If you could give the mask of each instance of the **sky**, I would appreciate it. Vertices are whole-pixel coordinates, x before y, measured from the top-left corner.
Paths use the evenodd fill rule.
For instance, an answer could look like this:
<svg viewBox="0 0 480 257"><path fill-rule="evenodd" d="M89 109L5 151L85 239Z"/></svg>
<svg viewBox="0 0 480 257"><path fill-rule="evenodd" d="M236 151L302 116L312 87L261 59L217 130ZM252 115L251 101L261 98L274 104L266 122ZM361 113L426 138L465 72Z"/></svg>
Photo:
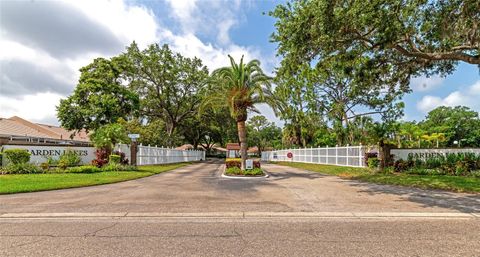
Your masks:
<svg viewBox="0 0 480 257"><path fill-rule="evenodd" d="M16 115L31 121L50 124L58 124L55 108L59 103L60 99L65 98L73 92L80 74L79 69L98 57L111 57L122 53L129 44L135 40L142 49L151 43L168 44L175 51L189 57L198 57L212 70L229 64L228 53L237 59L244 55L247 60L254 58L260 60L265 71L271 75L281 59L276 56L276 45L270 42L270 36L274 31L275 19L263 13L273 10L278 1L230 0L171 0L159 1L121 0L103 1L99 0L65 1L6 1L0 1L0 117L8 117ZM478 66L466 64L460 64L454 73L445 77L419 77L411 80L412 93L403 97L406 106L404 120L421 120L431 110L440 105L454 106L465 105L480 112L480 78ZM259 109L263 115L280 125L281 121L275 117L271 109L265 105L260 105Z"/></svg>

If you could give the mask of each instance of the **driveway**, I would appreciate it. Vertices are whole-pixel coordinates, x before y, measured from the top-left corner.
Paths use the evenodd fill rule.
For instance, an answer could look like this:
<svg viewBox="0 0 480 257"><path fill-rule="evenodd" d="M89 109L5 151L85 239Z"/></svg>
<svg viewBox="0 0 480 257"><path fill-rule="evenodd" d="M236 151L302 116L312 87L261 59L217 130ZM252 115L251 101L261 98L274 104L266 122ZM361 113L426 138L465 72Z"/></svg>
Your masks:
<svg viewBox="0 0 480 257"><path fill-rule="evenodd" d="M396 186L378 185L343 179L289 167L267 164L263 166L270 174L270 178L249 180L220 178L223 167L221 162L210 161L191 165L168 172L141 179L113 184L81 188L0 196L0 213L71 213L158 212L181 213L228 212L433 212L480 212L480 195L455 193L442 191L414 189Z"/></svg>

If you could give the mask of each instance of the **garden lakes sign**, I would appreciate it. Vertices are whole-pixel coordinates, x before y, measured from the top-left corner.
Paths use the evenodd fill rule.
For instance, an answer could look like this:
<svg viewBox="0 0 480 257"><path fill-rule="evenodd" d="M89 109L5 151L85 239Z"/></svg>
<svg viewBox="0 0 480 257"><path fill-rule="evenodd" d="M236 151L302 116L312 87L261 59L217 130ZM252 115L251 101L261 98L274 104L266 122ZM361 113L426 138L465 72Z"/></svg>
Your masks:
<svg viewBox="0 0 480 257"><path fill-rule="evenodd" d="M91 163L92 160L95 159L95 147L83 147L61 146L50 146L28 145L4 145L3 148L4 150L9 149L24 149L31 153L30 162L38 164L46 161L48 157L52 157L56 159L67 150L76 152L80 157L83 164Z"/></svg>
<svg viewBox="0 0 480 257"><path fill-rule="evenodd" d="M480 154L480 148L464 148L454 149L448 148L450 149L391 149L390 153L394 155L395 160L401 159L406 160L409 158L420 159L426 159L444 156L444 157L448 155L453 154L473 153Z"/></svg>
<svg viewBox="0 0 480 257"><path fill-rule="evenodd" d="M51 156L53 157L62 155L65 151L67 151L66 149L61 150L57 150L49 149L51 150L41 149L38 149L34 150L29 150L32 156ZM86 156L88 155L88 151L86 150L82 150L68 149L68 151L73 151L74 152L78 155L81 156Z"/></svg>

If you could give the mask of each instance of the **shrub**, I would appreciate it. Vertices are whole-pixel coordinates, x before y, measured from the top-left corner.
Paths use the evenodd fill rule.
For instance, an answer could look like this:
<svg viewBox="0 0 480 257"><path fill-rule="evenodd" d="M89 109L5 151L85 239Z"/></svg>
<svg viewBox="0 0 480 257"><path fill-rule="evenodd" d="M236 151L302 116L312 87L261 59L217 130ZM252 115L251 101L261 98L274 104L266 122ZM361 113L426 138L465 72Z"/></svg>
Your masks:
<svg viewBox="0 0 480 257"><path fill-rule="evenodd" d="M259 168L255 168L250 170L245 170L244 173L245 176L259 176L263 175L263 171Z"/></svg>
<svg viewBox="0 0 480 257"><path fill-rule="evenodd" d="M45 171L49 170L50 166L48 162L44 162L40 164L40 168Z"/></svg>
<svg viewBox="0 0 480 257"><path fill-rule="evenodd" d="M91 165L89 165L85 166L71 167L66 170L65 171L65 172L72 173L94 173L103 171L99 168L95 166Z"/></svg>
<svg viewBox="0 0 480 257"><path fill-rule="evenodd" d="M28 163L15 163L17 164L10 163L10 164L2 168L1 172L3 173L1 174L22 174L37 173L41 173L44 171L35 165Z"/></svg>
<svg viewBox="0 0 480 257"><path fill-rule="evenodd" d="M378 158L378 153L374 152L366 152L364 156L364 161L367 166L368 166L368 162L370 158Z"/></svg>
<svg viewBox="0 0 480 257"><path fill-rule="evenodd" d="M24 164L29 162L30 160L30 152L27 151L29 150L21 149L6 149L8 150L4 150L3 154L7 161L11 164Z"/></svg>
<svg viewBox="0 0 480 257"><path fill-rule="evenodd" d="M77 166L81 163L81 159L79 155L74 151L70 150L67 150L63 152L59 158L58 163L59 166L64 166L68 167Z"/></svg>
<svg viewBox="0 0 480 257"><path fill-rule="evenodd" d="M227 169L229 168L236 167L240 169L241 167L241 161L239 160L231 160L227 159L227 161L225 163Z"/></svg>
<svg viewBox="0 0 480 257"><path fill-rule="evenodd" d="M228 167L226 168L226 172L224 172L228 175L241 175L242 173L242 169L241 171L240 167L232 166L233 167Z"/></svg>
<svg viewBox="0 0 480 257"><path fill-rule="evenodd" d="M109 163L101 168L101 170L106 172L119 171L134 171L138 170L136 166L124 165L119 164L115 163Z"/></svg>
<svg viewBox="0 0 480 257"><path fill-rule="evenodd" d="M57 166L59 161L59 160L52 157L53 156L48 156L47 159L46 164L47 162L49 166Z"/></svg>
<svg viewBox="0 0 480 257"><path fill-rule="evenodd" d="M118 151L114 151L113 154L115 155L119 155L120 157L120 164L124 165L128 165L129 161L126 157L126 154L123 152Z"/></svg>
<svg viewBox="0 0 480 257"><path fill-rule="evenodd" d="M397 172L403 172L408 170L409 169L413 167L413 160L408 160L406 161L402 159L398 159L400 160L395 161L394 166L394 171Z"/></svg>
<svg viewBox="0 0 480 257"><path fill-rule="evenodd" d="M241 159L239 158L227 158L225 164L227 169L231 167L236 167L241 168ZM256 168L261 168L261 164L260 161L253 161L253 167Z"/></svg>
<svg viewBox="0 0 480 257"><path fill-rule="evenodd" d="M113 154L109 156L109 163L112 164L120 164L121 158L121 156L119 155Z"/></svg>
<svg viewBox="0 0 480 257"><path fill-rule="evenodd" d="M108 151L104 148L99 148L98 150L97 148L95 155L96 153L96 160L95 158L92 162L92 165L99 167L99 168L103 166L108 163Z"/></svg>
<svg viewBox="0 0 480 257"><path fill-rule="evenodd" d="M259 168L256 168L249 170L242 171L239 167L232 167L226 169L225 174L230 175L234 175L253 176L259 176L263 175L263 171Z"/></svg>
<svg viewBox="0 0 480 257"><path fill-rule="evenodd" d="M368 167L371 168L378 168L380 163L379 159L375 157L371 158L369 158L368 161Z"/></svg>
<svg viewBox="0 0 480 257"><path fill-rule="evenodd" d="M425 167L429 169L435 169L440 167L444 159L443 157L432 157L434 158L429 158L425 160Z"/></svg>
<svg viewBox="0 0 480 257"><path fill-rule="evenodd" d="M57 167L63 170L64 170L69 167L66 161L64 160L60 160L58 163Z"/></svg>

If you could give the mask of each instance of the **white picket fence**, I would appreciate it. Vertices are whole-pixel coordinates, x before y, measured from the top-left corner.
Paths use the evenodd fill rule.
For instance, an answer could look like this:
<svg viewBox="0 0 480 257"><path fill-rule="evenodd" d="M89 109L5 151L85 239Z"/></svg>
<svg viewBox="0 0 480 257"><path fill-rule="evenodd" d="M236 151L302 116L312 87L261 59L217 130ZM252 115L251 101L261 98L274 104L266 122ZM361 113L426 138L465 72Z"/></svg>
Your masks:
<svg viewBox="0 0 480 257"><path fill-rule="evenodd" d="M367 146L347 146L343 147L336 147L314 148L292 149L276 150L272 151L262 152L261 161L286 161L308 163L324 164L342 166L362 167L366 167L364 160L364 154L367 149ZM292 158L288 158L288 153L292 153Z"/></svg>
<svg viewBox="0 0 480 257"><path fill-rule="evenodd" d="M138 145L137 158L137 165L149 165L162 164L197 161L205 160L205 151L195 150L180 150L168 148L159 147L151 146L146 146ZM126 154L126 157L131 161L130 150L130 146L125 144L118 144L114 147L116 151L120 151Z"/></svg>

